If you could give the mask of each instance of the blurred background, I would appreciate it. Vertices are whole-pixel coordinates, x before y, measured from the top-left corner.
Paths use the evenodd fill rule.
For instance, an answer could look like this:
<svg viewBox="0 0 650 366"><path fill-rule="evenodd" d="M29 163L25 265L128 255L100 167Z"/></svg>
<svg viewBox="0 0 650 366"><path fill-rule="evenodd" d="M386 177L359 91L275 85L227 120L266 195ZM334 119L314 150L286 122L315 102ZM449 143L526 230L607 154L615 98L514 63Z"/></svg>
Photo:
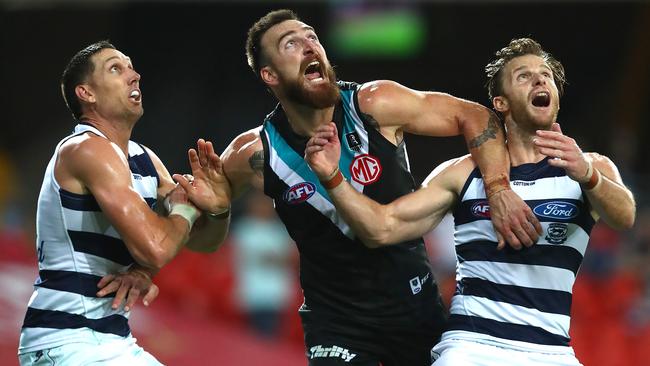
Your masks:
<svg viewBox="0 0 650 366"><path fill-rule="evenodd" d="M135 129L133 139L151 147L173 172L189 172L186 151L201 137L212 140L220 152L238 134L259 124L277 102L256 79L245 62L244 44L248 27L269 10L287 7L297 11L305 22L315 27L341 80L362 82L389 78L416 89L442 91L488 105L483 68L497 50L516 37L531 36L564 63L569 83L561 103L559 120L565 133L575 138L584 151L597 151L612 158L637 197L638 213L634 230L619 233L597 224L573 294L572 343L585 366L650 365L650 204L648 144L650 128L650 4L643 2L490 1L486 0L431 1L300 1L287 3L243 1L67 0L0 0L1 111L0 150L0 308L0 365L17 365L16 352L19 330L37 271L34 249L35 204L45 168L55 145L74 125L60 95L59 78L69 59L80 49L97 40L108 39L131 58L141 77L145 114ZM305 365L302 332L297 314L301 298L297 277L297 251L265 198L253 195L235 203L231 236L216 254L205 255L183 252L157 276L161 297L148 309L136 307L131 328L142 346L169 365ZM438 139L406 136L413 175L419 184L438 163L466 152L462 138ZM439 229L426 236L432 263L447 301L453 290L454 259L452 244L453 220L445 220Z"/></svg>

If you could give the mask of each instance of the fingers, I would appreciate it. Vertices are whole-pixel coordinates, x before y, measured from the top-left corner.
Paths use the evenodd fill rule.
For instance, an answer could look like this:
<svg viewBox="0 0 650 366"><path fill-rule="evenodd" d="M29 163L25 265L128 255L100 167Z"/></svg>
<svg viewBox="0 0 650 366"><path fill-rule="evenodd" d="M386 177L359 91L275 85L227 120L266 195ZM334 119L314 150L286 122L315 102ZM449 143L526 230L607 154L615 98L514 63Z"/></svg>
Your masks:
<svg viewBox="0 0 650 366"><path fill-rule="evenodd" d="M498 230L495 230L495 231L497 238L498 241L497 250L502 250L505 246L505 240Z"/></svg>
<svg viewBox="0 0 650 366"><path fill-rule="evenodd" d="M323 150L323 147L318 145L311 145L313 146L308 146L305 150L306 157L307 156L309 156L315 153Z"/></svg>
<svg viewBox="0 0 650 366"><path fill-rule="evenodd" d="M159 294L159 290L158 286L152 283L148 291L144 297L143 298L143 303L145 306L149 306L158 295Z"/></svg>
<svg viewBox="0 0 650 366"><path fill-rule="evenodd" d="M112 304L112 309L116 310L120 307L119 306L125 299L129 289L131 287L130 285L123 282L122 282L118 290L117 291L115 298Z"/></svg>
<svg viewBox="0 0 650 366"><path fill-rule="evenodd" d="M527 218L528 222L532 225L536 233L540 236L543 234L543 229L538 219L533 212L529 209L526 213Z"/></svg>
<svg viewBox="0 0 650 366"><path fill-rule="evenodd" d="M199 155L195 149L189 149L188 152L188 158L191 170L194 175L198 175L196 174L201 171L202 166Z"/></svg>
<svg viewBox="0 0 650 366"><path fill-rule="evenodd" d="M109 283L115 278L115 275L110 274L105 276L98 282L97 287L101 289L102 288L106 286Z"/></svg>
<svg viewBox="0 0 650 366"><path fill-rule="evenodd" d="M104 284L101 289L101 290L97 292L97 296L99 297L103 297L114 292L118 290L121 285L121 279L117 278L117 280L115 275L109 275L104 277L104 278L111 277L111 281L107 284L109 285ZM98 287L100 287L99 284L98 282Z"/></svg>
<svg viewBox="0 0 650 366"><path fill-rule="evenodd" d="M130 311L135 304L137 300L140 296L140 290L134 287L130 287L132 288L128 291L128 295L124 309L126 312Z"/></svg>
<svg viewBox="0 0 650 366"><path fill-rule="evenodd" d="M554 122L551 127L551 130L559 133L562 134L562 132L560 124L556 122Z"/></svg>
<svg viewBox="0 0 650 366"><path fill-rule="evenodd" d="M184 175L178 174L173 174L172 178L186 191L184 192L191 192L193 188L191 183Z"/></svg>

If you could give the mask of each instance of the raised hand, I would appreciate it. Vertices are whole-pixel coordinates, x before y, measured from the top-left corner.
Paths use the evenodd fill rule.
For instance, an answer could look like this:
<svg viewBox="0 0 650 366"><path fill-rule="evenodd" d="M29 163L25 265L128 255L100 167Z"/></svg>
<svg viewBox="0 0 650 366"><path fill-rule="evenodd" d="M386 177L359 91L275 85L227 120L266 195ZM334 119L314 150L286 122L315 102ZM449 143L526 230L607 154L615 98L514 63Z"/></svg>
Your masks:
<svg viewBox="0 0 650 366"><path fill-rule="evenodd" d="M173 179L179 183L187 194L190 201L200 209L212 214L219 214L229 210L231 199L231 192L229 184L223 171L223 164L218 155L215 153L212 142L199 139L197 142L197 149L190 149L188 152L189 161L192 172L192 176L186 176L178 174L173 174Z"/></svg>
<svg viewBox="0 0 650 366"><path fill-rule="evenodd" d="M149 306L152 301L156 298L159 292L159 288L153 283L150 275L143 269L136 265L131 268L125 273L115 275L111 274L104 276L99 282L97 286L100 289L97 294L98 297L103 297L115 292L116 294L112 304L112 309L117 310L123 302L124 304L124 311L130 311L140 296L143 295L142 301L145 306Z"/></svg>
<svg viewBox="0 0 650 366"><path fill-rule="evenodd" d="M568 176L579 183L584 183L589 181L591 170L590 166L591 164L574 139L562 134L561 126L557 123L553 123L551 131L537 130L537 136L533 141L536 147L540 153L553 158L549 160L549 165L564 168Z"/></svg>
<svg viewBox="0 0 650 366"><path fill-rule="evenodd" d="M341 150L337 129L335 123L331 122L321 126L317 129L315 134L311 137L307 143L305 151L305 159L311 168L321 181L327 180L335 172L339 162Z"/></svg>

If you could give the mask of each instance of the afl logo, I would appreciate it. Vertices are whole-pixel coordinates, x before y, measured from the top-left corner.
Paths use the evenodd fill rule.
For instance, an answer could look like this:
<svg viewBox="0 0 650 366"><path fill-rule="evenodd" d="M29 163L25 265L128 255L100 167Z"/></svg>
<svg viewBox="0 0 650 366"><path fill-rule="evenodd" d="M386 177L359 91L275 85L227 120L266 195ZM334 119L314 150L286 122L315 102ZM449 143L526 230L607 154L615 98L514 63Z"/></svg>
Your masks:
<svg viewBox="0 0 650 366"><path fill-rule="evenodd" d="M378 180L382 172L382 168L378 159L368 154L363 154L355 157L350 166L350 172L353 180L363 185L368 185Z"/></svg>
<svg viewBox="0 0 650 366"><path fill-rule="evenodd" d="M549 218L563 220L568 220L577 217L579 212L577 206L571 203L562 201L554 201L541 204L537 206L533 209L534 213L539 216Z"/></svg>
<svg viewBox="0 0 650 366"><path fill-rule="evenodd" d="M490 207L487 201L478 201L480 202L476 202L471 208L471 211L474 216L486 218L490 218Z"/></svg>
<svg viewBox="0 0 650 366"><path fill-rule="evenodd" d="M297 204L302 203L309 199L316 191L315 185L309 182L301 182L291 187L286 190L283 196L284 201L290 204Z"/></svg>

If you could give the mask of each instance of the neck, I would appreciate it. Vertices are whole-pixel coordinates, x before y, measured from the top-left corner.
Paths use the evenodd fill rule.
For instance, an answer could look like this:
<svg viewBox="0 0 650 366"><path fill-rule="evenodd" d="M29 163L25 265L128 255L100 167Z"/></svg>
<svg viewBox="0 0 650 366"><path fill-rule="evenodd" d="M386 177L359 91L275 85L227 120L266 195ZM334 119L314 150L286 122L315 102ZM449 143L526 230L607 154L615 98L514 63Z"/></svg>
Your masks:
<svg viewBox="0 0 650 366"><path fill-rule="evenodd" d="M130 139L135 122L131 123L127 121L121 120L114 121L105 119L92 114L85 114L79 119L82 121L91 125L96 128L105 135L108 140L118 145L123 152L128 156L128 142Z"/></svg>
<svg viewBox="0 0 650 366"><path fill-rule="evenodd" d="M280 103L286 115L290 125L294 132L302 136L306 136L310 137L314 135L317 128L322 125L332 122L335 106L319 109L302 105L289 101L285 98L280 98Z"/></svg>
<svg viewBox="0 0 650 366"><path fill-rule="evenodd" d="M543 160L546 156L538 152L534 145L533 140L536 136L536 129L522 127L508 116L506 118L506 130L507 146L509 154L511 166L517 166L528 163L535 163Z"/></svg>

